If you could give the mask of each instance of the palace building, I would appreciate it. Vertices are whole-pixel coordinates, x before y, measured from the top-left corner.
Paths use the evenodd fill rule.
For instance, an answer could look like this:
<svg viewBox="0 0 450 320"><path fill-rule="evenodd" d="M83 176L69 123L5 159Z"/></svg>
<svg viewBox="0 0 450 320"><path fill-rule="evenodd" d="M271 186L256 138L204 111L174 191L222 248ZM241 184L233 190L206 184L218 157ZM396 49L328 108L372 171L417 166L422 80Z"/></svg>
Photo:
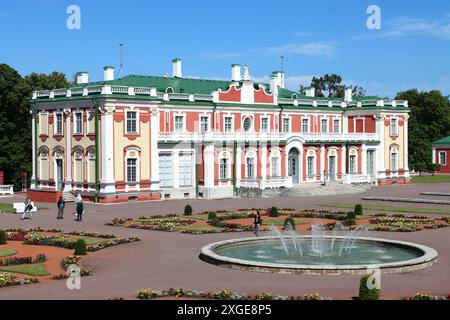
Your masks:
<svg viewBox="0 0 450 320"><path fill-rule="evenodd" d="M55 201L61 195L70 191L80 192L84 199L106 203L127 201L187 198L221 198L239 196L245 191L295 187L304 184L358 184L363 183L384 185L409 183L408 154L408 101L390 100L377 97L352 97L352 89L346 89L344 98L315 97L314 89L307 89L305 95L285 88L285 74L281 71L274 72L267 83L258 83L252 80L247 66L232 65L230 81L182 78L182 60L173 59L173 76L147 76L131 75L114 79L114 67L104 67L104 81L90 83L88 72L79 72L72 87L34 92L31 100L33 137L33 174L29 196L35 201Z"/></svg>

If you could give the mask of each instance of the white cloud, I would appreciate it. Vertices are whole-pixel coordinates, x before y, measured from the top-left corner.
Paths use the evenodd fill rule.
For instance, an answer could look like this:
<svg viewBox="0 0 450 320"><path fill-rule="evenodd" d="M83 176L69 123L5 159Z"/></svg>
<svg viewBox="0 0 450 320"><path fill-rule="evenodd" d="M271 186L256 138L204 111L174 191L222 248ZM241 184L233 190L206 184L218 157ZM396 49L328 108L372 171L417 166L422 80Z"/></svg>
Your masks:
<svg viewBox="0 0 450 320"><path fill-rule="evenodd" d="M377 37L382 38L387 38L391 39L400 38L422 36L426 35L445 39L450 40L450 20L447 16L446 20L436 21L430 21L420 18L401 17L403 18L398 18L388 23L387 26L386 31L382 31Z"/></svg>
<svg viewBox="0 0 450 320"><path fill-rule="evenodd" d="M289 44L288 45L277 47L271 47L266 49L267 53L287 54L300 55L323 56L330 56L334 54L337 46L336 42L311 42L307 43Z"/></svg>

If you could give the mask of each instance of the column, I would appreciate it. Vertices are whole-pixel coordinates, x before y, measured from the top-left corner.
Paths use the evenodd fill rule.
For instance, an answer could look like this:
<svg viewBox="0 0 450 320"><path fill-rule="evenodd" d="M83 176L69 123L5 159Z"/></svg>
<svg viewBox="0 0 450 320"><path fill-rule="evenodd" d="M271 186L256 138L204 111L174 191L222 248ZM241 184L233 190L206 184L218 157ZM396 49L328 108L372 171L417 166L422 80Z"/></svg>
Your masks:
<svg viewBox="0 0 450 320"><path fill-rule="evenodd" d="M36 169L36 141L36 124L37 112L32 111L32 172L30 188L32 189L36 188L37 184L36 183L37 174Z"/></svg>
<svg viewBox="0 0 450 320"><path fill-rule="evenodd" d="M409 115L405 115L404 124L404 170L404 175L406 178L410 177L409 168L409 150L408 131L408 123Z"/></svg>
<svg viewBox="0 0 450 320"><path fill-rule="evenodd" d="M150 158L151 163L150 174L151 184L150 191L160 191L159 164L159 156L158 145L159 123L159 111L157 107L151 107L150 110L151 115L150 126L151 151ZM195 155L195 159L198 157Z"/></svg>
<svg viewBox="0 0 450 320"><path fill-rule="evenodd" d="M214 144L207 144L204 149L204 185L205 189L212 188L214 187ZM205 193L209 195L209 191L204 190L206 191Z"/></svg>
<svg viewBox="0 0 450 320"><path fill-rule="evenodd" d="M384 125L385 117L383 116L378 116L376 122L376 129L377 133L379 136L380 143L376 151L376 165L375 165L377 169L376 173L376 177L379 179L384 179L386 178L385 159L385 123Z"/></svg>
<svg viewBox="0 0 450 320"><path fill-rule="evenodd" d="M436 149L434 146L432 149L432 163L435 164L436 162Z"/></svg>
<svg viewBox="0 0 450 320"><path fill-rule="evenodd" d="M241 172L242 156L241 146L238 142L236 150L236 183L237 187L240 187L240 182L242 174Z"/></svg>
<svg viewBox="0 0 450 320"><path fill-rule="evenodd" d="M263 189L265 188L265 183L267 176L267 145L268 144L264 143L260 145L260 149L261 155L260 153L261 163L257 165L261 165L261 181L260 188Z"/></svg>
<svg viewBox="0 0 450 320"><path fill-rule="evenodd" d="M115 193L114 168L114 147L113 149L114 142L112 138L114 135L113 121L113 117L114 107L104 107L101 111L101 169L100 192L103 193Z"/></svg>
<svg viewBox="0 0 450 320"><path fill-rule="evenodd" d="M365 143L364 142L361 146L361 161L362 175L365 176L367 175L367 147Z"/></svg>
<svg viewBox="0 0 450 320"><path fill-rule="evenodd" d="M72 148L72 142L71 119L71 110L69 109L64 109L65 121L66 121L65 136L66 145L65 148L66 175L64 185L64 192L68 192L68 191L72 190L72 185L71 187L72 179L72 158L71 154Z"/></svg>
<svg viewBox="0 0 450 320"><path fill-rule="evenodd" d="M175 147L172 152L172 166L173 184L173 188L179 188L179 153L180 153L178 149Z"/></svg>
<svg viewBox="0 0 450 320"><path fill-rule="evenodd" d="M341 150L341 173L343 181L345 179L346 171L347 155L346 146L344 145L342 145Z"/></svg>
<svg viewBox="0 0 450 320"><path fill-rule="evenodd" d="M324 175L325 165L325 145L321 145L320 152L320 180L324 181L323 180L325 179Z"/></svg>

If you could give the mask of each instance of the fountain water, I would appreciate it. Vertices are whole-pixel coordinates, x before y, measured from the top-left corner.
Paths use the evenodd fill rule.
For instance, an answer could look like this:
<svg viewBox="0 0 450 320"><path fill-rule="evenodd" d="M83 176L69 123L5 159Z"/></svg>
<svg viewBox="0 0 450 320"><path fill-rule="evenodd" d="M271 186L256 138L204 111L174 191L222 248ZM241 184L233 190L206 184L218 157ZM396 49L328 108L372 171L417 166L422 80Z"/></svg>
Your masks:
<svg viewBox="0 0 450 320"><path fill-rule="evenodd" d="M269 228L271 236L279 238L282 245L283 249L287 255L289 255L289 251L287 247L286 242L284 238L284 236L278 229L278 228L272 225Z"/></svg>

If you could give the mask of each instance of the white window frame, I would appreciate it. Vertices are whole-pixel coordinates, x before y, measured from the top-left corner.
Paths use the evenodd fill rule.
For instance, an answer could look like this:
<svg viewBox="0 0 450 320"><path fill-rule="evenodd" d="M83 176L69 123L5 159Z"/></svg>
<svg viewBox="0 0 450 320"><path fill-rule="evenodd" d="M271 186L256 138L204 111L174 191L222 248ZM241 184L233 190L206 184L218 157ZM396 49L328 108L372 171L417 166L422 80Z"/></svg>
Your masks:
<svg viewBox="0 0 450 320"><path fill-rule="evenodd" d="M200 114L199 117L199 132L206 133L206 132L210 132L211 127L211 123L210 119L211 119L210 115L204 114ZM205 131L202 130L202 119L205 118L207 119L207 130Z"/></svg>
<svg viewBox="0 0 450 320"><path fill-rule="evenodd" d="M176 172L178 181L177 183L179 187L191 187L194 185L195 181L195 165L194 154L192 151L186 150L180 150L177 156L179 158L176 162L177 168ZM183 155L185 155L189 156L191 162L190 169L191 176L190 179L190 184L184 185L186 184L181 184L181 175L180 166L181 160L180 160Z"/></svg>
<svg viewBox="0 0 450 320"><path fill-rule="evenodd" d="M446 165L447 163L447 153L444 151L439 151L439 164L442 165ZM441 155L445 156L444 157L444 162L441 162Z"/></svg>
<svg viewBox="0 0 450 320"><path fill-rule="evenodd" d="M256 179L257 175L257 164L258 166L257 159L257 151L252 149L250 150L248 150L245 155L245 178L252 179ZM249 158L253 159L253 177L249 177L248 167L247 163L247 159L251 159ZM253 156L249 156L249 153L253 153Z"/></svg>
<svg viewBox="0 0 450 320"><path fill-rule="evenodd" d="M399 155L398 151L391 151L390 154L390 168L391 174L398 174L399 168ZM395 153L395 162L392 160L394 160L393 156ZM394 167L393 165L394 163Z"/></svg>
<svg viewBox="0 0 450 320"><path fill-rule="evenodd" d="M306 177L309 179L315 179L317 174L316 169L316 164L317 160L316 158L316 154L312 155L309 155L308 152L306 158ZM309 166L309 159L311 158L313 159L312 164L312 168ZM309 171L310 167L312 169L310 170ZM310 171L311 171L311 175L310 172Z"/></svg>
<svg viewBox="0 0 450 320"><path fill-rule="evenodd" d="M174 168L174 161L173 161L175 156L173 152L167 151L163 151L159 152L159 157L165 156L169 156L172 160L171 173L171 184L166 186L164 185L160 185L161 188L173 188L175 183ZM159 171L159 166L158 169Z"/></svg>
<svg viewBox="0 0 450 320"><path fill-rule="evenodd" d="M95 118L93 118L94 126L93 131L90 131L90 120L89 120L91 116L94 112L92 111L86 111L86 128L87 134L94 134L95 132Z"/></svg>
<svg viewBox="0 0 450 320"><path fill-rule="evenodd" d="M234 115L228 114L227 114L223 116L223 132L234 132ZM226 119L229 118L231 119L231 127L229 131L226 130Z"/></svg>
<svg viewBox="0 0 450 320"><path fill-rule="evenodd" d="M283 117L282 120L282 128L284 133L290 133L291 131L291 118L289 117ZM285 130L285 126L284 126L286 119L287 121L288 130L286 132Z"/></svg>
<svg viewBox="0 0 450 320"><path fill-rule="evenodd" d="M329 133L328 132L328 118L321 118L320 127L320 133L325 134ZM325 132L324 130L324 126L323 124L325 120Z"/></svg>
<svg viewBox="0 0 450 320"><path fill-rule="evenodd" d="M54 115L54 135L63 135L64 133L64 117L63 112L55 112ZM57 117L60 116L61 116L61 130L59 133L57 129L58 128L58 124Z"/></svg>
<svg viewBox="0 0 450 320"><path fill-rule="evenodd" d="M261 119L260 123L260 132L262 133L266 133L270 132L270 123L269 119L270 120L268 116L263 116L259 118ZM266 120L267 122L267 126L265 130L263 130L263 120Z"/></svg>
<svg viewBox="0 0 450 320"><path fill-rule="evenodd" d="M125 110L125 133L129 135L139 134L140 128L140 124L139 126L140 120L139 122L140 117L139 114L139 110L131 109L127 110ZM129 112L133 112L136 114L136 118L134 119L136 123L135 124L136 130L135 132L131 131L128 131L128 114Z"/></svg>
<svg viewBox="0 0 450 320"><path fill-rule="evenodd" d="M175 115L174 113L173 124L173 128L174 132L183 133L181 132L186 132L186 116L187 115L183 114L176 113ZM181 129L177 129L177 121L176 123L177 117L181 117L182 119L182 127Z"/></svg>
<svg viewBox="0 0 450 320"><path fill-rule="evenodd" d="M73 134L76 135L83 135L84 128L83 127L83 111L74 111L73 114ZM81 131L78 131L77 128L77 115L80 115L81 125Z"/></svg>
<svg viewBox="0 0 450 320"><path fill-rule="evenodd" d="M341 132L340 119L336 118L334 118L333 121L333 133L339 133ZM335 126L337 122L337 130L336 132L336 128Z"/></svg>
<svg viewBox="0 0 450 320"><path fill-rule="evenodd" d="M48 112L40 112L39 115L39 135L48 135L49 127L48 116L49 116ZM46 122L47 129L44 133L43 127L44 121L45 122ZM45 117L45 121L44 120Z"/></svg>
<svg viewBox="0 0 450 320"><path fill-rule="evenodd" d="M358 148L354 147L351 147L349 151L348 158L348 170L349 174L358 174L358 163L359 159ZM349 170L351 169L351 157L353 156L355 157L355 161L353 170ZM354 149L354 154L352 154L352 152Z"/></svg>
<svg viewBox="0 0 450 320"><path fill-rule="evenodd" d="M305 117L301 119L301 131L302 133L309 133L310 131L310 119L306 117ZM304 129L304 125L303 127L304 121L306 121L306 125L307 131L305 132Z"/></svg>
<svg viewBox="0 0 450 320"><path fill-rule="evenodd" d="M390 136L399 136L399 123L398 118L394 117L391 117L390 122ZM393 129L394 127L394 122L395 124L395 133Z"/></svg>

